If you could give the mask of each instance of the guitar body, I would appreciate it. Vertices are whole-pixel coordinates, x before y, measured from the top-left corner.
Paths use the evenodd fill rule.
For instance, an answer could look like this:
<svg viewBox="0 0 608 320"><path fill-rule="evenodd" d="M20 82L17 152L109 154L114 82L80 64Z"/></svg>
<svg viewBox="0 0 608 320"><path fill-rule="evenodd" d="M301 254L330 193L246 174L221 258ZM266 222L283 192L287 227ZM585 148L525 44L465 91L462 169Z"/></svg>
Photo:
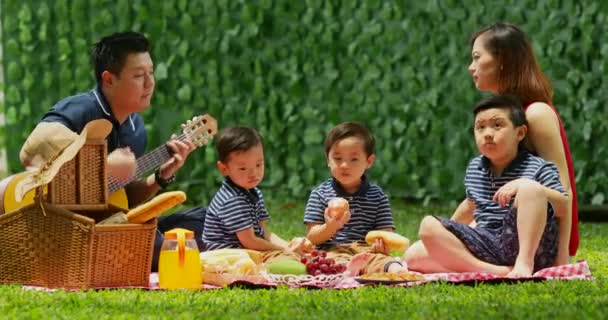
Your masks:
<svg viewBox="0 0 608 320"><path fill-rule="evenodd" d="M15 194L16 185L25 178L26 174L24 173L19 173L8 177L1 181L0 182L0 214L12 212L28 205L34 203L35 190L31 190L25 194L21 202L16 201ZM125 189L123 188L111 193L108 199L108 203L123 210L128 211L128 201ZM47 187L44 185L44 195L47 191Z"/></svg>
<svg viewBox="0 0 608 320"><path fill-rule="evenodd" d="M108 203L118 208L122 209L125 213L130 210L129 209L128 200L126 192L124 188L122 188L110 194L108 199Z"/></svg>
<svg viewBox="0 0 608 320"><path fill-rule="evenodd" d="M35 190L31 190L31 191L25 194L21 202L17 202L15 198L15 191L17 183L24 179L26 175L25 173L19 173L6 178L0 182L0 200L2 200L2 206L0 206L0 214L11 212L18 209L28 205L34 202ZM44 189L46 193L46 185Z"/></svg>

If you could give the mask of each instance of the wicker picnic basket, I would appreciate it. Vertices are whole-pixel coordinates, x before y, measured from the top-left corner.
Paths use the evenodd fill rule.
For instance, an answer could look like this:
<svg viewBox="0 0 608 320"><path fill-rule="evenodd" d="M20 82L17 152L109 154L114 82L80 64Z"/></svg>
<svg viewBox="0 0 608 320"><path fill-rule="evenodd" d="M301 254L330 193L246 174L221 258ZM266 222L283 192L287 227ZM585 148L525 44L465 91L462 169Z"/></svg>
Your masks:
<svg viewBox="0 0 608 320"><path fill-rule="evenodd" d="M127 286L148 287L152 256L156 227L156 219L144 224L95 225L95 220L47 203L36 203L8 214L0 215L0 247L2 251L0 258L0 283L13 283L54 288L81 288L122 287Z"/></svg>
<svg viewBox="0 0 608 320"><path fill-rule="evenodd" d="M74 159L64 164L49 186L47 195L36 199L34 203L9 213L0 215L0 283L8 283L56 288L80 289L116 287L148 287L157 225L156 218L143 224L127 224L99 225L95 223L120 210L107 203L107 184L105 164L106 148L105 141L88 141L82 148Z"/></svg>
<svg viewBox="0 0 608 320"><path fill-rule="evenodd" d="M69 210L103 210L107 209L108 192L107 185L107 174L105 166L105 160L107 156L106 140L87 140L75 158L64 164L49 185L46 201Z"/></svg>

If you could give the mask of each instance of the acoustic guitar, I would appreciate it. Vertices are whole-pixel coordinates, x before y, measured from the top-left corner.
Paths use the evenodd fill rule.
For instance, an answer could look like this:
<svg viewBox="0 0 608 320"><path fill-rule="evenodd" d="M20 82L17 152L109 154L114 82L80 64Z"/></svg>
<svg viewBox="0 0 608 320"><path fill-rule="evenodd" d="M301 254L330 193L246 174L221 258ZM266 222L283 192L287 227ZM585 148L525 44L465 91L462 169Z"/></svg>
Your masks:
<svg viewBox="0 0 608 320"><path fill-rule="evenodd" d="M148 173L158 168L172 157L172 152L164 143L150 152L136 159L136 170L134 175L128 180L120 180L109 176L108 187L109 195L108 202L114 206L128 211L128 200L124 187L132 182L145 177ZM205 115L195 117L182 125L182 134L175 139L180 140L190 140L196 148L208 143L217 132L217 121L206 113ZM0 182L0 214L13 211L33 203L36 190L32 190L25 194L21 201L17 201L15 197L15 186L25 177L25 173L19 173L8 177Z"/></svg>

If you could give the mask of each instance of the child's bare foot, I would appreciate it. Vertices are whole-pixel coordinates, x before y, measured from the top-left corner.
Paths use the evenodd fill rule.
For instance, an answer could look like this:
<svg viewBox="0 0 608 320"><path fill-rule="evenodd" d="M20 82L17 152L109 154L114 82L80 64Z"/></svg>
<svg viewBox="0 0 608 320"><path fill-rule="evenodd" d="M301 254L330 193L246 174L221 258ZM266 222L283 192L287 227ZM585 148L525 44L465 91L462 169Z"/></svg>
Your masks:
<svg viewBox="0 0 608 320"><path fill-rule="evenodd" d="M502 276L504 276L508 274L512 271L512 267L507 266L493 265L487 272Z"/></svg>
<svg viewBox="0 0 608 320"><path fill-rule="evenodd" d="M372 254L367 252L363 252L355 255L352 257L347 266L347 273L351 276L356 276L360 274L361 270L363 270L372 257Z"/></svg>
<svg viewBox="0 0 608 320"><path fill-rule="evenodd" d="M533 271L533 266L527 265L523 263L518 263L517 261L515 265L513 268L507 275L509 277L528 277L532 275Z"/></svg>

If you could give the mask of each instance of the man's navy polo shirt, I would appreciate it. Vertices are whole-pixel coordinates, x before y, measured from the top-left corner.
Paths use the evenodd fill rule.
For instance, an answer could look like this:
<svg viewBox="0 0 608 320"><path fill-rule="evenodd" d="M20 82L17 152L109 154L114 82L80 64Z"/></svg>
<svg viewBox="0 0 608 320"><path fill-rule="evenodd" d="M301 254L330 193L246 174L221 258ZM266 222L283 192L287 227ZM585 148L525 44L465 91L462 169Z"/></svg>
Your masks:
<svg viewBox="0 0 608 320"><path fill-rule="evenodd" d="M116 120L106 99L99 87L97 87L89 91L65 98L57 103L43 116L42 121L47 122L60 122L73 131L79 134L87 123L93 120L100 119L107 119L112 123L113 128L107 139L109 153L118 148L129 147L138 159L144 153L147 141L147 136L142 117L138 113L133 113L121 124Z"/></svg>

